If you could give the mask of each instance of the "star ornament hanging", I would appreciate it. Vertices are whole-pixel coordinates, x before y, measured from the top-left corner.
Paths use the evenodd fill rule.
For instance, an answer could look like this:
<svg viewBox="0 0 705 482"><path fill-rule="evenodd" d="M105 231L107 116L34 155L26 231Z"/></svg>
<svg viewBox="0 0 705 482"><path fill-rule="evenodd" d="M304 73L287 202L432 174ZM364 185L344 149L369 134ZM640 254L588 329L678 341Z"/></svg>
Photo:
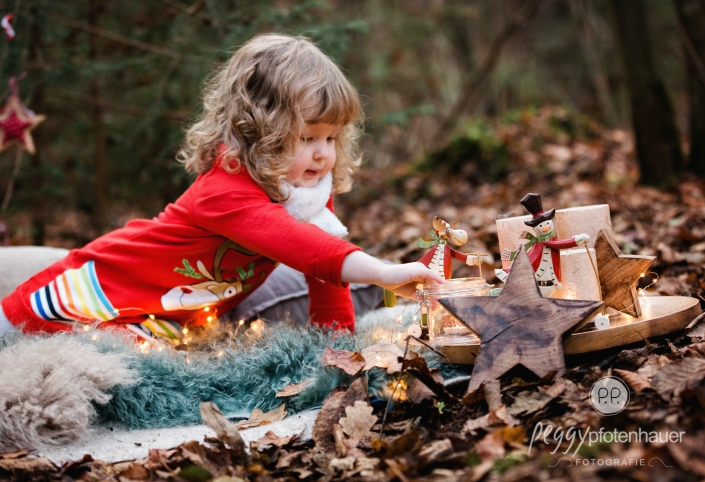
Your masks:
<svg viewBox="0 0 705 482"><path fill-rule="evenodd" d="M522 247L517 255L507 280L499 297L457 297L438 300L446 309L480 337L481 343L468 388L468 393L475 392L484 382L498 378L520 363L541 378L552 371L562 374L565 370L565 364L562 340L602 307L603 303L599 301L555 299L545 298L541 296L529 258Z"/></svg>
<svg viewBox="0 0 705 482"><path fill-rule="evenodd" d="M635 284L655 259L653 256L624 255L611 235L604 229L599 232L595 245L595 253L602 294L605 305L636 318L642 315Z"/></svg>
<svg viewBox="0 0 705 482"><path fill-rule="evenodd" d="M18 95L12 92L5 105L0 110L0 153L13 143L20 143L27 152L33 155L37 152L31 135L31 131L45 120L46 116L36 114L23 105Z"/></svg>

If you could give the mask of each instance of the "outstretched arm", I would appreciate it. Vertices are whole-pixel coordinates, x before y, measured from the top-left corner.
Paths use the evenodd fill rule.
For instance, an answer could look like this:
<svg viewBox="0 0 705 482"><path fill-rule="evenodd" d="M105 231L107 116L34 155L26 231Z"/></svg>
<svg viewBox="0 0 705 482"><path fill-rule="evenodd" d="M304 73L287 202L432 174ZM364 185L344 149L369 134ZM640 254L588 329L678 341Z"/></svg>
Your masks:
<svg viewBox="0 0 705 482"><path fill-rule="evenodd" d="M360 251L349 253L344 259L341 272L341 280L345 282L376 284L393 292L398 295L412 299L418 284L444 283L443 279L435 272L418 262L396 265L385 264L379 260Z"/></svg>

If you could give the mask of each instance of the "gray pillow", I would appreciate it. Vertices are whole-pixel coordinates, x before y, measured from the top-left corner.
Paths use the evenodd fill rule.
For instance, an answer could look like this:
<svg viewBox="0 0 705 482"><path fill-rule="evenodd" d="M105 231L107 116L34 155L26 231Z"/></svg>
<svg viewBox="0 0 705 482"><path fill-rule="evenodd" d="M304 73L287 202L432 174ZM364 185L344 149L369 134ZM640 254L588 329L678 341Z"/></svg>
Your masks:
<svg viewBox="0 0 705 482"><path fill-rule="evenodd" d="M258 289L245 300L228 313L224 318L231 321L246 320L261 318L272 321L290 321L296 324L309 324L309 308L308 285L303 274L281 263ZM350 283L356 318L380 306L383 300L383 293L381 288L375 285Z"/></svg>
<svg viewBox="0 0 705 482"><path fill-rule="evenodd" d="M11 293L21 284L30 278L35 274L45 269L57 261L65 257L69 253L68 249L34 246L11 246L9 247L0 247L0 301Z"/></svg>

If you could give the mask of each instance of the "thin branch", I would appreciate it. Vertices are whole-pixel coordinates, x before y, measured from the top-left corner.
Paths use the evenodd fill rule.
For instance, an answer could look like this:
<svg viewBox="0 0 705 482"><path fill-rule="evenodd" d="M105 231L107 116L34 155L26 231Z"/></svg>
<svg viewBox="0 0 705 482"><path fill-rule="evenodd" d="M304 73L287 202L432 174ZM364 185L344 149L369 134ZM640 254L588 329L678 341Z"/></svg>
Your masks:
<svg viewBox="0 0 705 482"><path fill-rule="evenodd" d="M10 179L8 183L3 201L0 207L0 212L4 212L7 208L10 202L14 189L14 185L15 181L19 174L22 160L23 159L24 151L23 145L19 144L18 143L17 148L16 155L14 164Z"/></svg>
<svg viewBox="0 0 705 482"><path fill-rule="evenodd" d="M447 357L445 354L434 348L428 343L417 337L412 335L409 335L410 338L412 338L418 342L422 344L443 358L447 359Z"/></svg>
<svg viewBox="0 0 705 482"><path fill-rule="evenodd" d="M180 61L185 61L198 64L205 64L200 59L183 55L163 47L151 44L124 36L120 34L76 20L58 16L52 16L51 19L68 27L84 31L94 35L100 36L114 42L129 46L153 53L171 58Z"/></svg>
<svg viewBox="0 0 705 482"><path fill-rule="evenodd" d="M399 372L395 386L390 396L386 405L383 417L380 428L380 437L383 433L384 427L389 410L394 396L401 382L402 377L403 373L403 369ZM411 337L406 337L406 344L404 353L403 358L406 358L409 350L409 344Z"/></svg>
<svg viewBox="0 0 705 482"><path fill-rule="evenodd" d="M194 6L198 7L200 5L196 4L191 6L177 0L161 0L166 4L172 7L182 11L188 15L192 17L196 17L211 23L216 23L216 19L207 13L202 11L201 8L194 8Z"/></svg>
<svg viewBox="0 0 705 482"><path fill-rule="evenodd" d="M461 95L445 120L441 122L438 130L434 137L436 145L444 138L453 127L459 117L478 99L477 90L486 82L498 63L503 48L516 32L530 20L538 11L543 0L528 0L523 14L515 15L512 19L493 40L483 61L478 75L467 79L460 88Z"/></svg>
<svg viewBox="0 0 705 482"><path fill-rule="evenodd" d="M679 32L683 43L694 66L699 78L701 82L705 83L705 65L695 49L689 36L684 27L679 23Z"/></svg>
<svg viewBox="0 0 705 482"><path fill-rule="evenodd" d="M153 114L152 110L144 107L127 104L124 104L101 98L94 98L86 94L58 89L47 89L47 95L60 99L77 100L93 105L97 105L106 109L130 115L147 117ZM189 113L185 111L173 110L161 110L156 116L182 122L186 121L189 117Z"/></svg>

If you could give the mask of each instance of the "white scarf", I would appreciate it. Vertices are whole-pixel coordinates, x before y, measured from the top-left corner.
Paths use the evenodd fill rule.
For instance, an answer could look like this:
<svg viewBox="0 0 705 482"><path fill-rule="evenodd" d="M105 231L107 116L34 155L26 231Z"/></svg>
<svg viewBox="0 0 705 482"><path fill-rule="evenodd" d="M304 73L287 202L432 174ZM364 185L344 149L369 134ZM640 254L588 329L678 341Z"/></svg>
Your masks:
<svg viewBox="0 0 705 482"><path fill-rule="evenodd" d="M285 191L289 193L289 198L285 201L281 203L287 211L299 221L309 223L317 226L323 230L337 237L343 237L348 234L348 230L341 222L326 206L331 195L332 191L332 173L329 172L325 177L321 178L316 186L311 188L303 187L295 187L289 184L285 184Z"/></svg>

